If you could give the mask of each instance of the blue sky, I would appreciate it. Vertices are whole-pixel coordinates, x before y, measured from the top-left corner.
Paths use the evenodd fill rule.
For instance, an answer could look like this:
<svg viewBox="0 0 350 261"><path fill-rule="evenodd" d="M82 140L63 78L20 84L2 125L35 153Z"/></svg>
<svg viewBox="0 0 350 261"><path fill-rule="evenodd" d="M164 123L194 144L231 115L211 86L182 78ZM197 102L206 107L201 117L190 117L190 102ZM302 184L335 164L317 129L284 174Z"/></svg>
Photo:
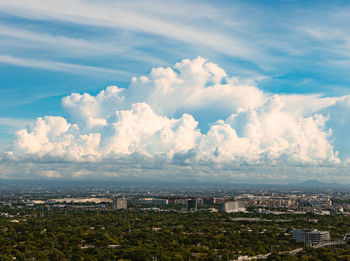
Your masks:
<svg viewBox="0 0 350 261"><path fill-rule="evenodd" d="M102 161L127 157L127 161L135 162L131 155L154 160L153 169L159 169L157 158L166 157L167 165L162 167L164 171L162 178L180 173L184 178L225 179L232 176L233 181L247 181L269 177L270 182L287 182L291 180L312 178L350 182L347 173L350 141L347 134L349 109L350 79L350 4L346 1L223 1L105 1L62 0L53 2L40 0L17 1L13 0L1 0L0 5L0 145L3 176L7 178L46 178L92 177L91 169L98 169L102 176L119 177L137 172L147 172L143 178L151 176L157 180L157 171L145 171L149 167L123 164L120 171L100 170ZM100 134L99 147L104 142L114 143L119 139L104 135L108 124L101 129L91 126L92 116L95 123L102 119L111 122L115 111L128 110L135 116L142 109L151 117L157 116L187 122L181 115L188 113L198 124L190 130L193 140L186 145L177 143L170 148L163 144L153 145L151 153L149 147L153 136L148 138L145 144L130 142L128 149L122 151L120 142L110 149L93 149L95 157L83 156L70 157L65 154L56 155L49 150L43 154L31 151L26 143L33 133L38 126L37 117L60 116L70 124L77 124L80 132L74 136ZM221 69L225 71L224 82L236 79L230 86L242 86L239 91L227 88L227 98L219 87L204 91L180 105L172 104L173 97L187 97L198 90L192 88L182 91L189 86L175 87L178 92L169 96L160 95L157 79L166 85L172 76L159 72L153 77L151 72L152 68L172 68L184 84L199 85L204 74L216 75ZM259 130L266 133L270 131L261 127L272 104L280 102L280 96L283 104L281 111L294 120L292 127L273 134L276 139L255 141L254 135L249 132L253 112L260 117ZM232 151L224 160L217 156L220 150L227 151L228 144L216 144L211 157L208 138L217 126L223 127L227 123L242 140L235 142L228 135L225 139L234 147L240 147L248 138L251 151ZM106 97L94 102L97 111L85 111L85 103L67 97L65 105L61 100L73 93L89 93L93 98L108 86L117 86L126 90L123 95L124 103L109 105ZM319 140L307 145L296 138L308 132L309 128L317 128ZM176 135L177 127L158 118L160 128L170 128ZM41 145L46 148L58 143L58 137L47 134L48 144ZM149 75L150 83L131 83L132 76L138 78ZM313 146L324 146L324 155L312 155ZM131 107L136 103L146 103L155 114L151 116L146 107ZM27 140L15 133L22 129L27 130ZM64 160L71 167L47 163ZM245 97L255 96L258 101L252 105ZM213 82L208 77L202 87L210 87ZM307 124L309 117L313 117L315 127ZM287 167L283 165L285 157L292 159ZM309 156L302 155L302 149L296 149L304 146ZM192 132L197 129L202 136L194 137ZM217 65L220 69L208 67L208 63ZM255 89L249 92L243 86L250 86ZM253 153L248 158L238 153ZM184 58L193 62L187 67ZM69 174L70 167L73 172L89 174ZM186 73L196 81L183 77ZM290 139L289 131L297 135ZM295 102L295 95L299 95L299 102ZM323 115L322 123L316 115ZM29 160L35 165L28 168ZM178 69L175 63L183 63ZM277 150L272 144L279 143ZM198 66L204 71L195 71ZM274 120L281 116L272 115ZM201 62L197 57L207 59ZM88 125L86 117L91 117Z"/></svg>

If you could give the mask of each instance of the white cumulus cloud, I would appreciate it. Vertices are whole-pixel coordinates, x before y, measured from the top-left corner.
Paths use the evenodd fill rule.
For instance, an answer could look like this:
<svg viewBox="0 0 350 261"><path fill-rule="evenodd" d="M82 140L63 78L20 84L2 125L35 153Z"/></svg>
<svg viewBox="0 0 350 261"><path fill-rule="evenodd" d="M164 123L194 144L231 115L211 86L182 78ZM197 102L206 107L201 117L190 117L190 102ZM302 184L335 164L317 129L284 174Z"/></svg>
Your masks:
<svg viewBox="0 0 350 261"><path fill-rule="evenodd" d="M236 161L249 164L256 163L274 164L282 159L285 163L302 164L335 163L339 163L337 156L328 140L331 132L325 130L325 122L327 118L320 114L316 114L312 116L305 117L291 113L285 110L286 98L278 95L275 95L270 97L264 105L252 110L245 111L233 114L225 121L220 121L212 126L207 134L202 137L198 155L206 155L207 159L214 158L223 159L230 161Z"/></svg>
<svg viewBox="0 0 350 261"><path fill-rule="evenodd" d="M95 96L87 93L82 94L74 93L62 99L62 105L67 114L67 119L57 116L49 116L38 118L34 124L17 132L12 146L8 152L9 157L16 159L56 160L94 162L124 158L143 157L181 164L223 163L228 166L237 165L274 165L278 164L305 165L340 164L338 153L332 145L332 130L325 123L334 116L327 113L327 109L344 103L349 97L323 97L319 95L280 95L263 92L256 86L227 75L225 71L217 65L199 57L193 60L184 60L173 67L153 69L149 75L133 78L128 88L120 88L116 86L107 87ZM200 132L199 123L191 113L199 110L208 111L225 111L229 117L225 119L214 118L207 133Z"/></svg>

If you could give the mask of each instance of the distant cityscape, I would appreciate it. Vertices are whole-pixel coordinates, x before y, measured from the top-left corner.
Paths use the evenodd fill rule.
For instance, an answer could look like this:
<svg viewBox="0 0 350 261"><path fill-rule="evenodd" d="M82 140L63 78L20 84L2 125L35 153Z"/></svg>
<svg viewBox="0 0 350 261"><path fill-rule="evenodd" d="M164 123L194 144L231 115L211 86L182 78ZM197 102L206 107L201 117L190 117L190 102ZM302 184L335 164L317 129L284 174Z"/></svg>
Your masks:
<svg viewBox="0 0 350 261"><path fill-rule="evenodd" d="M66 189L58 188L49 192L44 185L34 185L30 188L13 189L12 194L4 193L0 195L2 205L38 208L57 208L72 209L77 208L99 210L114 210L127 209L128 202L132 209L167 211L192 212L200 211L211 212L223 211L228 213L253 211L268 214L303 214L312 213L318 215L328 215L338 213L350 216L350 190L328 189L301 188L297 189L291 188L286 192L284 187L279 190L278 186L272 189L257 186L256 188L244 188L244 185L239 185L239 188L218 187L185 187L181 189L175 186L167 188L149 185L137 185L131 186L127 185L117 186L112 189L101 186L97 188L90 187Z"/></svg>
<svg viewBox="0 0 350 261"><path fill-rule="evenodd" d="M104 215L108 213L114 213L117 217L126 213L139 213L140 217L147 218L150 213L156 213L176 216L181 215L202 215L206 218L221 213L229 215L231 222L246 224L266 222L275 224L279 227L283 224L288 224L283 236L288 242L295 242L297 247L287 251L278 252L282 255L296 255L310 247L315 249L329 247L340 247L348 244L350 237L349 230L343 230L332 237L332 227L319 226L319 218L324 217L343 217L350 220L350 190L342 189L321 189L307 188L299 189L291 188L286 191L282 191L277 188L251 188L222 186L164 187L149 185L82 186L78 189L70 187L64 188L60 186L47 188L47 184L37 184L22 186L18 184L9 191L9 187L0 194L1 218L13 224L19 224L31 217L49 218L58 215L76 215L73 213L100 213ZM265 259L273 253L256 253L255 258ZM254 256L245 255L237 255L238 260L251 260ZM82 244L81 249L95 248L95 244ZM152 230L157 231L164 228L156 227ZM300 219L304 223L292 223ZM268 230L264 229L260 233L268 233ZM306 224L304 216L308 218Z"/></svg>

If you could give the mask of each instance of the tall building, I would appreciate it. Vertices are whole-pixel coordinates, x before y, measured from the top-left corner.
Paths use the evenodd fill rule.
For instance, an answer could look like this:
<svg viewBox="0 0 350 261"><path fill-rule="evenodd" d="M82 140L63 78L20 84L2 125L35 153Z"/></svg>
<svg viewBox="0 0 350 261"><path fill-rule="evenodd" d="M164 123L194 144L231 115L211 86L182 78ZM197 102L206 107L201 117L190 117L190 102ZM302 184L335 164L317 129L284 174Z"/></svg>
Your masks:
<svg viewBox="0 0 350 261"><path fill-rule="evenodd" d="M292 235L293 239L297 242L303 242L307 244L308 246L312 246L330 241L330 235L329 231L319 231L315 229L311 230L307 229L308 230L302 229L293 229L292 231Z"/></svg>
<svg viewBox="0 0 350 261"><path fill-rule="evenodd" d="M114 211L116 210L127 209L127 199L125 198L113 198L113 204L112 206Z"/></svg>
<svg viewBox="0 0 350 261"><path fill-rule="evenodd" d="M196 212L197 210L197 200L195 199L188 199L187 202L187 212Z"/></svg>
<svg viewBox="0 0 350 261"><path fill-rule="evenodd" d="M238 202L230 201L227 202L223 203L220 207L220 211L221 211L229 213L240 212L245 212L246 210L247 209Z"/></svg>

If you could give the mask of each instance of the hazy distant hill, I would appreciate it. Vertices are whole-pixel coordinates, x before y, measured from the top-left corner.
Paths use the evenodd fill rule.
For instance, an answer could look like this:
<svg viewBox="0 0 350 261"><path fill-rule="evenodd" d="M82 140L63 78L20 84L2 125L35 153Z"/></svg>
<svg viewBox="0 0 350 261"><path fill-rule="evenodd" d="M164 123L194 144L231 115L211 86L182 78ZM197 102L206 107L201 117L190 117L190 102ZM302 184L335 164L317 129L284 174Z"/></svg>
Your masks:
<svg viewBox="0 0 350 261"><path fill-rule="evenodd" d="M288 184L288 186L294 187L311 188L343 188L350 187L349 185L347 185L336 183L326 183L316 180L307 180L305 181L300 183L296 183Z"/></svg>

